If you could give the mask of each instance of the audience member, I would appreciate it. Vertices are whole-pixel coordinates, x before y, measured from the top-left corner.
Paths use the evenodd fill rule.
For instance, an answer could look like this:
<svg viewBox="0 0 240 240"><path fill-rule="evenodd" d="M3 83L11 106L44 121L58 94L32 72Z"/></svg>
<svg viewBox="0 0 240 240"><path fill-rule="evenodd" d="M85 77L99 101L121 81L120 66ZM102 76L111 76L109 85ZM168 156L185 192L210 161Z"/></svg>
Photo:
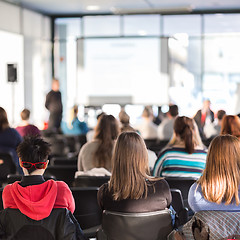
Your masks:
<svg viewBox="0 0 240 240"><path fill-rule="evenodd" d="M240 120L238 116L234 115L226 115L223 117L221 129L221 134L229 134L237 137L240 138Z"/></svg>
<svg viewBox="0 0 240 240"><path fill-rule="evenodd" d="M225 211L239 211L239 203L240 169L240 140L234 136L228 135L220 135L213 139L210 145L207 158L206 167L203 174L197 182L193 184L189 191L188 199L191 209L195 212L208 210Z"/></svg>
<svg viewBox="0 0 240 240"><path fill-rule="evenodd" d="M13 128L10 127L9 124L6 111L1 107L0 108L0 151L5 152L9 152L12 154L14 162L15 162L17 169L19 173L22 173L22 171L19 165L19 162L18 157L16 151L17 146L19 145L22 140L22 138L18 132Z"/></svg>
<svg viewBox="0 0 240 240"><path fill-rule="evenodd" d="M52 81L52 90L48 93L46 97L45 106L49 111L50 113L48 125L48 130L55 132L59 131L62 119L62 111L63 109L61 97L61 93L59 90L59 80L58 80L54 78Z"/></svg>
<svg viewBox="0 0 240 240"><path fill-rule="evenodd" d="M160 154L155 164L153 172L153 176L174 177L195 177L197 178L201 176L202 172L205 167L206 159L207 154L202 145L200 141L200 137L198 135L198 131L197 126L194 122L194 120L184 116L182 117L177 117L174 124L174 134L173 139L170 143Z"/></svg>
<svg viewBox="0 0 240 240"><path fill-rule="evenodd" d="M87 171L94 168L99 168L103 167L109 171L111 171L112 167L111 161L112 153L114 145L119 133L119 125L117 120L111 115L103 114L99 119L95 131L95 135L93 141L86 143L81 149L78 158L78 171Z"/></svg>
<svg viewBox="0 0 240 240"><path fill-rule="evenodd" d="M140 135L134 132L124 132L119 135L114 151L113 158L113 168L112 175L109 182L101 186L98 192L98 201L102 210L107 210L121 212L148 212L162 210L170 206L172 199L169 187L166 181L162 178L156 178L149 176L148 157L146 146Z"/></svg>
<svg viewBox="0 0 240 240"><path fill-rule="evenodd" d="M169 112L168 110L167 116L158 127L158 138L161 140L169 140L171 139L173 134L173 130L174 122L176 118L178 115L178 106L176 105L170 105L169 108Z"/></svg>
<svg viewBox="0 0 240 240"><path fill-rule="evenodd" d="M8 185L4 188L2 196L4 208L19 209L20 212L29 218L38 221L49 217L54 208L66 208L73 213L75 209L75 203L71 191L67 185L67 184L61 181L57 181L51 180L45 181L43 177L44 172L49 162L48 157L50 150L49 144L37 136L30 136L25 138L23 142L18 146L17 151L19 158L20 164L23 170L24 174L21 181L18 181ZM68 225L65 229L64 236L71 235L71 239L76 239L74 237L76 233L72 231L71 225L74 223L69 219L64 223ZM8 221L6 230L8 235L11 236L17 233L17 229L11 228L11 222ZM58 238L58 234L56 231L54 238ZM11 221L18 221L18 219L11 218ZM45 226L46 228L50 228L50 226ZM20 226L23 223L19 223Z"/></svg>
<svg viewBox="0 0 240 240"><path fill-rule="evenodd" d="M138 126L136 128L140 133L144 140L145 139L157 139L157 125L153 123L153 112L151 107L150 106L146 106L143 111L142 116L142 123Z"/></svg>
<svg viewBox="0 0 240 240"><path fill-rule="evenodd" d="M72 116L70 122L71 122L69 128L67 124L67 123L62 121L61 125L61 129L64 134L71 135L83 135L87 133L89 129L88 128L87 124L83 121L80 121L78 118L78 106L76 105L74 105L72 109Z"/></svg>
<svg viewBox="0 0 240 240"><path fill-rule="evenodd" d="M200 134L202 138L205 138L203 130L203 128L206 122L213 122L214 120L214 114L212 110L210 109L210 105L211 103L209 99L205 99L203 103L203 108L197 111L196 115L194 116L194 120L195 120L197 125L199 129Z"/></svg>
<svg viewBox="0 0 240 240"><path fill-rule="evenodd" d="M217 113L217 122L212 122L214 123L210 122L209 124L205 124L204 129L203 127L204 133L204 134L208 140L209 139L219 135L221 131L222 120L223 118L226 114L227 113L223 110L219 110Z"/></svg>
<svg viewBox="0 0 240 240"><path fill-rule="evenodd" d="M29 123L30 113L31 112L27 109L24 109L21 113L21 119L22 119L21 123L16 129L21 136L23 137L29 135L33 135L33 136L37 135L41 135L40 131L36 126Z"/></svg>
<svg viewBox="0 0 240 240"><path fill-rule="evenodd" d="M130 126L130 116L126 113L124 109L122 109L119 114L119 119L121 126L120 125L120 130L121 132L130 131L135 131L135 129L134 128Z"/></svg>

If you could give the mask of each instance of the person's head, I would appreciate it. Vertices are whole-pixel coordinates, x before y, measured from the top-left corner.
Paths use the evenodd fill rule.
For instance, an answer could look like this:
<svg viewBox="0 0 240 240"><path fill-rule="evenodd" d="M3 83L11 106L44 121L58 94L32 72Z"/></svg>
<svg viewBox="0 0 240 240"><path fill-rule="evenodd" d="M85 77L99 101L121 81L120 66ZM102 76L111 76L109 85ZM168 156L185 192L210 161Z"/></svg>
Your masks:
<svg viewBox="0 0 240 240"><path fill-rule="evenodd" d="M143 111L142 116L144 118L148 119L152 119L153 117L153 111L151 106L146 106Z"/></svg>
<svg viewBox="0 0 240 240"><path fill-rule="evenodd" d="M227 113L223 110L219 110L217 113L217 117L218 121L221 121L226 114Z"/></svg>
<svg viewBox="0 0 240 240"><path fill-rule="evenodd" d="M238 116L234 115L225 115L222 120L221 130L221 134L229 134L238 137L240 137L240 120Z"/></svg>
<svg viewBox="0 0 240 240"><path fill-rule="evenodd" d="M20 115L22 120L25 121L29 120L30 116L30 111L28 109L24 109L24 111L23 109Z"/></svg>
<svg viewBox="0 0 240 240"><path fill-rule="evenodd" d="M170 105L169 108L169 113L172 118L176 117L178 114L178 106L176 105Z"/></svg>
<svg viewBox="0 0 240 240"><path fill-rule="evenodd" d="M24 138L24 139L19 145L17 148L17 153L19 158L20 164L25 174L32 174L33 172L37 174L43 174L47 166L48 162L48 156L50 153L50 145L41 138L38 136L28 136Z"/></svg>
<svg viewBox="0 0 240 240"><path fill-rule="evenodd" d="M1 107L0 108L0 132L4 130L5 128L9 127L9 124L6 111Z"/></svg>
<svg viewBox="0 0 240 240"><path fill-rule="evenodd" d="M123 124L129 124L130 117L129 116L124 110L121 110L119 114L119 121Z"/></svg>
<svg viewBox="0 0 240 240"><path fill-rule="evenodd" d="M113 168L109 186L109 190L113 191L113 196L114 200L118 200L130 198L131 199L138 199L144 197L144 194L147 194L147 189L146 180L148 177L149 170L148 165L148 154L146 146L141 136L135 132L124 132L119 135L116 143L112 159Z"/></svg>
<svg viewBox="0 0 240 240"><path fill-rule="evenodd" d="M74 105L73 108L73 116L76 117L77 117L78 113L78 105Z"/></svg>
<svg viewBox="0 0 240 240"><path fill-rule="evenodd" d="M54 78L53 77L52 84L52 90L55 91L59 91L60 86L59 81L58 79Z"/></svg>
<svg viewBox="0 0 240 240"><path fill-rule="evenodd" d="M207 109L205 110L210 109L210 107L211 103L209 99L205 99L203 102L203 109Z"/></svg>
<svg viewBox="0 0 240 240"><path fill-rule="evenodd" d="M103 114L98 120L98 122L96 126L95 131L94 139L99 140L100 144L95 154L96 167L105 167L106 162L110 162L111 161L113 145L114 145L114 140L116 140L118 136L120 131L118 121L111 115Z"/></svg>
<svg viewBox="0 0 240 240"><path fill-rule="evenodd" d="M185 146L185 150L190 154L194 152L195 142L195 130L194 123L193 119L183 116L179 117L177 117L174 123L174 132L177 137L184 142Z"/></svg>
<svg viewBox="0 0 240 240"><path fill-rule="evenodd" d="M214 138L211 143L208 152L207 158L206 167L202 175L198 181L200 183L204 197L207 200L212 202L221 203L223 200L226 204L230 204L233 198L235 198L236 203L239 204L239 199L238 190L240 182L240 140L234 136L228 135L221 135Z"/></svg>

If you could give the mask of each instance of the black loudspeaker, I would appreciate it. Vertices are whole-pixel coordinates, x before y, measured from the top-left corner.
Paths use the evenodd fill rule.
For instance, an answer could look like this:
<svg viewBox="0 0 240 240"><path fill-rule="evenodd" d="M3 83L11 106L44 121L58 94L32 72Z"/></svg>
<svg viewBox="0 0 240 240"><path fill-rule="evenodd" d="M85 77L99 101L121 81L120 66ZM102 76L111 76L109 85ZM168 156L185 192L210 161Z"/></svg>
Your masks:
<svg viewBox="0 0 240 240"><path fill-rule="evenodd" d="M17 82L17 64L7 64L7 81L10 82Z"/></svg>

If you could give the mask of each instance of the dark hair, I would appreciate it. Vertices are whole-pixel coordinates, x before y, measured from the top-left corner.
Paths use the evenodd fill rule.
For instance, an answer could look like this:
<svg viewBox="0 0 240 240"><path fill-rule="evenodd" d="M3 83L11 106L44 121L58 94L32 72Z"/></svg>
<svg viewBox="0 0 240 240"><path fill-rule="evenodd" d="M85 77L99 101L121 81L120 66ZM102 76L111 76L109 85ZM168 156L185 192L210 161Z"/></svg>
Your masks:
<svg viewBox="0 0 240 240"><path fill-rule="evenodd" d="M226 114L227 113L223 110L220 110L217 112L217 116L218 120L222 120L223 118Z"/></svg>
<svg viewBox="0 0 240 240"><path fill-rule="evenodd" d="M112 153L114 144L114 140L116 140L119 134L119 126L117 121L112 115L108 115L104 114L98 119L98 122L95 130L95 134L94 138L101 141L98 148L94 154L94 158L96 162L96 167L105 167L106 163L107 162L111 162Z"/></svg>
<svg viewBox="0 0 240 240"><path fill-rule="evenodd" d="M9 126L9 124L6 111L1 107L0 108L0 132L4 130L5 128Z"/></svg>
<svg viewBox="0 0 240 240"><path fill-rule="evenodd" d="M172 117L176 117L178 114L178 106L176 105L170 105L169 108L169 112Z"/></svg>
<svg viewBox="0 0 240 240"><path fill-rule="evenodd" d="M30 111L28 109L24 109L21 113L21 116L22 120L28 120L30 116Z"/></svg>
<svg viewBox="0 0 240 240"><path fill-rule="evenodd" d="M46 162L49 154L50 154L50 144L46 142L41 138L38 136L26 136L28 137L24 137L24 139L19 145L17 148L17 153L19 158L23 161L34 163L41 162ZM29 174L37 169L33 166L29 169L27 169L29 173Z"/></svg>
<svg viewBox="0 0 240 240"><path fill-rule="evenodd" d="M185 145L185 150L190 154L194 152L194 125L193 120L187 117L183 116L181 117L177 117L174 124L174 130L176 134L177 135L184 141Z"/></svg>

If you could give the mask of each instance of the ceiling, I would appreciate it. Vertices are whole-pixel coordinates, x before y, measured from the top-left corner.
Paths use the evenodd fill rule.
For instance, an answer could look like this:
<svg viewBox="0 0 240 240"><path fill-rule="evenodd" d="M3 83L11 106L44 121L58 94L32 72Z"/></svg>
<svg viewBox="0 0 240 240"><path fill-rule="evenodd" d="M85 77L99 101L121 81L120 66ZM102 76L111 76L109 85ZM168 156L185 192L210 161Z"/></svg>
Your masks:
<svg viewBox="0 0 240 240"><path fill-rule="evenodd" d="M18 4L22 6L42 13L48 15L74 15L97 14L120 14L143 13L182 13L206 11L214 11L219 12L227 10L232 11L240 11L240 0L6 0L6 1ZM95 6L94 10L89 10L86 8L90 6ZM97 5L99 9L96 9Z"/></svg>

